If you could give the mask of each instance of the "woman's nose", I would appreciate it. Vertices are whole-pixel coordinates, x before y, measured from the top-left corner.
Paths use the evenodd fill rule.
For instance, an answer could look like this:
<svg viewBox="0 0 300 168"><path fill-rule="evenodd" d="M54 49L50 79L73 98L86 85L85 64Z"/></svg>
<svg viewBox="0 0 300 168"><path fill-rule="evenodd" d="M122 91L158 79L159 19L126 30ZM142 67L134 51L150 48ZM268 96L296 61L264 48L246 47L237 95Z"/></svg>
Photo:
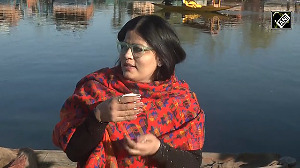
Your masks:
<svg viewBox="0 0 300 168"><path fill-rule="evenodd" d="M124 52L124 57L127 59L133 59L133 54L131 48L128 48L127 51Z"/></svg>

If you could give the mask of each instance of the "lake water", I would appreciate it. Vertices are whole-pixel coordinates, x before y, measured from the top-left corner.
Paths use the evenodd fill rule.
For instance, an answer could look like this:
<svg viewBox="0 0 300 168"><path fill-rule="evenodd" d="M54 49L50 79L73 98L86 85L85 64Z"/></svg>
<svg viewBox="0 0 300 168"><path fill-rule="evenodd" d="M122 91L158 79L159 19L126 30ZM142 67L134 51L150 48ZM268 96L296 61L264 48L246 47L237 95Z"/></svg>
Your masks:
<svg viewBox="0 0 300 168"><path fill-rule="evenodd" d="M15 148L24 147L30 147L36 149L56 149L52 143L51 139L53 127L59 120L59 111L66 98L72 93L77 82L85 75L98 69L114 65L118 55L116 48L116 35L120 28L131 18L141 14L152 13L159 15L167 19L178 33L183 46L187 53L187 59L177 66L176 73L180 79L184 79L189 83L192 90L196 92L199 101L206 114L206 139L203 151L213 152L272 152L294 157L300 160L300 61L300 20L299 4L283 1L259 1L251 2L230 1L221 2L225 5L240 4L231 10L215 13L205 14L185 13L172 13L164 11L159 11L148 1L128 1L54 0L0 0L0 146ZM285 10L292 11L291 29L271 29L271 10Z"/></svg>

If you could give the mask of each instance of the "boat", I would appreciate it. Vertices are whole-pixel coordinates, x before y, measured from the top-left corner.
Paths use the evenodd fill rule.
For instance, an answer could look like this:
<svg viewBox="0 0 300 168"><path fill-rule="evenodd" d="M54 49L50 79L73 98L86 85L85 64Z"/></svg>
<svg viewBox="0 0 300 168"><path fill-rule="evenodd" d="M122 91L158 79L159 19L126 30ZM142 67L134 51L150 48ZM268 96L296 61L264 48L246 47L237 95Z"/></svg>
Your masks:
<svg viewBox="0 0 300 168"><path fill-rule="evenodd" d="M233 6L227 6L215 7L211 5L209 6L203 6L198 8L194 8L185 6L176 6L160 4L156 3L152 3L152 4L165 10L178 12L179 11L185 11L202 12L215 12L228 9L235 7Z"/></svg>

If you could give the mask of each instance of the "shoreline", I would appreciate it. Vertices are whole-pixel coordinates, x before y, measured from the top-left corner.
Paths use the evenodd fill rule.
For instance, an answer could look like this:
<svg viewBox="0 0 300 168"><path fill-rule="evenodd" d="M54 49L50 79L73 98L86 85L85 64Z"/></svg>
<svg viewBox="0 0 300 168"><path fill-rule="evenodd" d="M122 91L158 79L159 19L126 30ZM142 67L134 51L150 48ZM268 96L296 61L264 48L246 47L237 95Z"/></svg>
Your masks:
<svg viewBox="0 0 300 168"><path fill-rule="evenodd" d="M15 149L0 147L0 167L15 168L22 168L27 166L30 168L76 168L78 163L70 161L65 153L61 150L35 150L28 148ZM203 158L201 167L210 168L219 167L228 168L244 166L249 167L281 168L299 168L296 164L296 159L289 157L283 157L278 154L270 153L249 153L229 154L223 153L203 152L202 154Z"/></svg>

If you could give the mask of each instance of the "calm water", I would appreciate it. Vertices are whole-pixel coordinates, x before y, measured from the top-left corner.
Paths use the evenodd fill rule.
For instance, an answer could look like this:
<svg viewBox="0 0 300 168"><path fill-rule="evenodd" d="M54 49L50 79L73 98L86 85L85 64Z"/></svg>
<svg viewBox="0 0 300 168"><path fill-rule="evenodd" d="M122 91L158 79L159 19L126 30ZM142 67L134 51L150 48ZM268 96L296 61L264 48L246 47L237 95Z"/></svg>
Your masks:
<svg viewBox="0 0 300 168"><path fill-rule="evenodd" d="M204 151L219 152L274 152L295 157L300 161L300 126L299 122L300 114L300 24L299 5L288 4L284 1L279 1L274 5L271 1L251 3L247 2L226 2L230 4L241 4L230 11L225 11L218 14L171 13L163 11L154 13L164 17L171 23L178 33L188 56L185 62L177 66L176 72L180 79L186 80L197 95L200 103L206 114L206 139ZM56 1L38 0L0 0L0 146L16 148L27 146L37 149L55 149L51 142L52 129L59 120L59 110L64 101L73 91L76 84L83 76L100 68L113 66L117 57L116 44L116 35L121 26L131 18L140 14L154 12L154 8L149 1L108 1L60 0ZM271 30L271 11L275 10L292 10L292 29L284 30Z"/></svg>

